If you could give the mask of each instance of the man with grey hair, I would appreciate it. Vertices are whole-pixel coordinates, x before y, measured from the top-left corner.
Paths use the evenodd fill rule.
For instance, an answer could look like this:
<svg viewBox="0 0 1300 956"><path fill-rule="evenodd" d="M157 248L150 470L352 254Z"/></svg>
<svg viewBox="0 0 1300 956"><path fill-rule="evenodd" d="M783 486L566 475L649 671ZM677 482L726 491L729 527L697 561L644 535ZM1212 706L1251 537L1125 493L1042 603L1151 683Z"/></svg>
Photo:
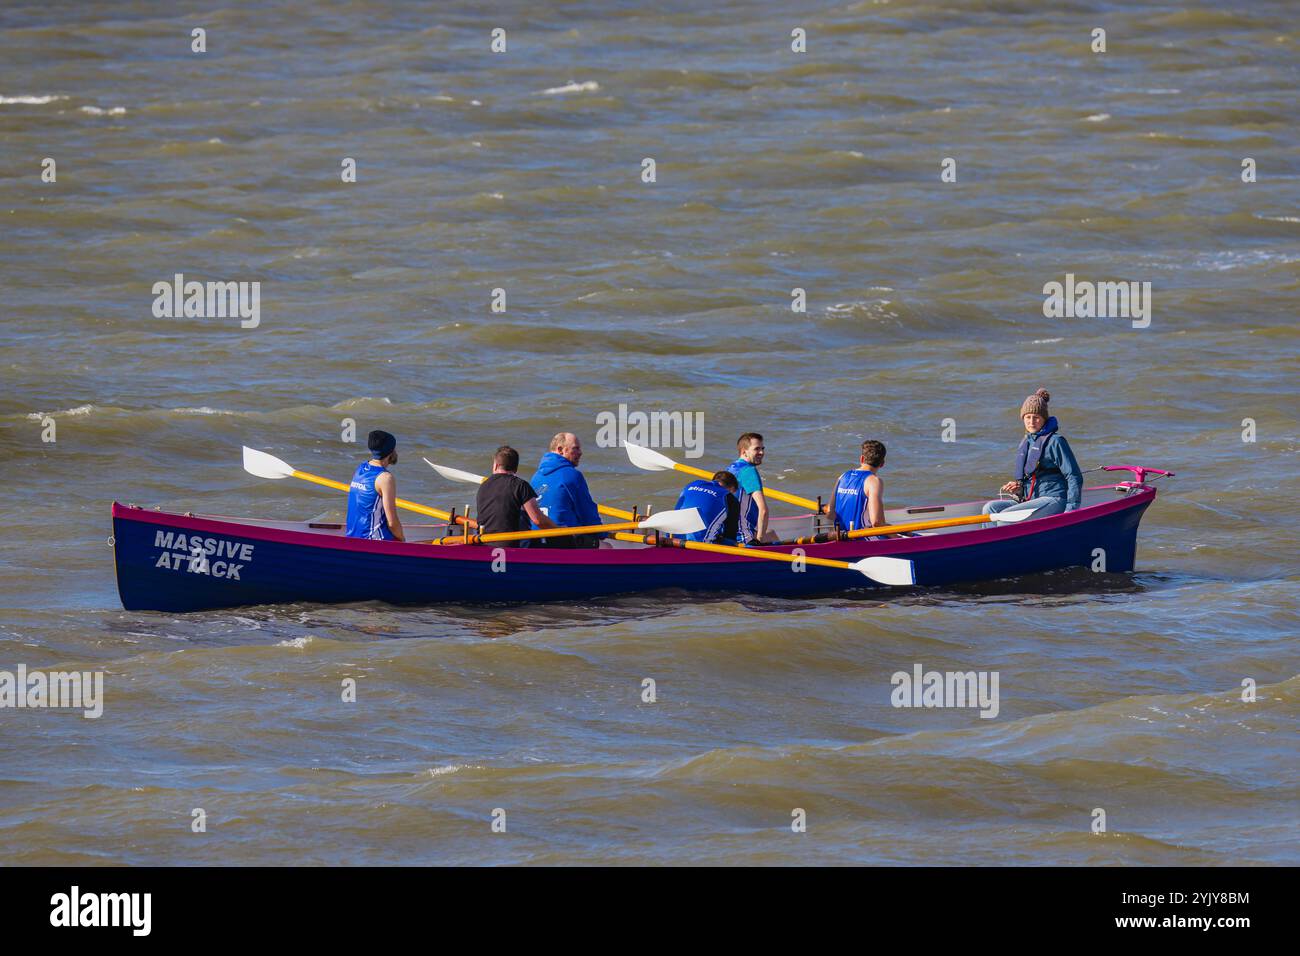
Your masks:
<svg viewBox="0 0 1300 956"><path fill-rule="evenodd" d="M596 504L589 491L586 480L577 467L582 457L581 443L574 433L562 432L552 437L548 453L542 457L537 470L530 483L537 493L540 509L558 527L575 527L602 524ZM598 547L601 535L580 535L547 539L543 544L553 547Z"/></svg>

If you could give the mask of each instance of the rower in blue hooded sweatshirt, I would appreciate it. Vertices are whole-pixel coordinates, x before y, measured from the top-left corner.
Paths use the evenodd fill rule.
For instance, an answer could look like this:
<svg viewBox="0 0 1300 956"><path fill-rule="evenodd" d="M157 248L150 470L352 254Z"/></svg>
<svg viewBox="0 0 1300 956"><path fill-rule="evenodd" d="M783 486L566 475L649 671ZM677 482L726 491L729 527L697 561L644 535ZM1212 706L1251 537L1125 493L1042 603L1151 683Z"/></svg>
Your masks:
<svg viewBox="0 0 1300 956"><path fill-rule="evenodd" d="M1049 414L1050 394L1041 388L1022 403L1021 416L1026 433L1019 446L1014 478L1002 486L1001 492L1016 495L1016 500L1000 499L986 503L982 513L1029 510L1034 512L1034 517L1044 517L1078 509L1081 503L1082 473L1067 441L1060 433L1057 419Z"/></svg>
<svg viewBox="0 0 1300 956"><path fill-rule="evenodd" d="M596 504L589 491L586 480L577 467L582 455L582 446L574 433L559 433L551 440L548 453L543 456L530 483L537 493L540 510L556 525L563 528L603 524ZM599 547L599 541L605 535L574 535L547 539L538 543L544 546L566 548Z"/></svg>
<svg viewBox="0 0 1300 956"><path fill-rule="evenodd" d="M699 542L733 544L737 540L740 508L736 495L740 487L733 472L724 470L716 473L710 479L698 478L686 485L679 496L674 508L679 510L696 508L705 526L704 530L676 537Z"/></svg>

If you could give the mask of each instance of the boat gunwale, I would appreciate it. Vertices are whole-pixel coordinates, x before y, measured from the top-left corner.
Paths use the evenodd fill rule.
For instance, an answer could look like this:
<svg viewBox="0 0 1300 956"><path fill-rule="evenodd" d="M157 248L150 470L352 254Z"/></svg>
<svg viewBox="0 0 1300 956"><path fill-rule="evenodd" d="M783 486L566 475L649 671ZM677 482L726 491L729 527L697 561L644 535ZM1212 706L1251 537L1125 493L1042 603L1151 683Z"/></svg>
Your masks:
<svg viewBox="0 0 1300 956"><path fill-rule="evenodd" d="M1108 516L1152 503L1158 491L1151 485L1098 485L1088 490L1131 488L1127 495L1067 512L1023 522L986 527L979 524L955 534L918 535L913 537L869 538L804 545L787 544L762 546L764 551L789 554L797 548L820 557L909 554L958 548L1035 535ZM435 545L428 542L378 541L312 532L263 527L242 523L241 519L180 514L129 506L113 501L112 518L166 526L176 529L305 547L448 561L489 562L500 545ZM691 564L736 563L756 559L673 547L647 546L642 548L584 549L504 548L512 561L541 565L608 566L674 563ZM948 508L973 505L979 502L963 502L942 506Z"/></svg>

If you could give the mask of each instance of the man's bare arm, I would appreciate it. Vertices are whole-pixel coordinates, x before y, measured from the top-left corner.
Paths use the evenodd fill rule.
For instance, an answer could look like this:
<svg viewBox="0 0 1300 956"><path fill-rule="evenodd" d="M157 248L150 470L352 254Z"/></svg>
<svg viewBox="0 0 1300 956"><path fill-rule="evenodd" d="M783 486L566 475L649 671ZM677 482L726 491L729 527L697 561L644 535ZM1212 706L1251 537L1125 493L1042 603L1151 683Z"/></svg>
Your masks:
<svg viewBox="0 0 1300 956"><path fill-rule="evenodd" d="M396 505L396 486L395 479L391 473L386 473L379 476L375 482L375 488L380 493L386 517L390 531L396 541L405 541L404 533Z"/></svg>
<svg viewBox="0 0 1300 956"><path fill-rule="evenodd" d="M867 516L870 527L879 527L887 524L884 514L883 491L883 480L873 474L866 481L868 496Z"/></svg>
<svg viewBox="0 0 1300 956"><path fill-rule="evenodd" d="M541 512L537 498L533 498L524 503L523 510L533 524L542 529L550 529L558 526L546 515Z"/></svg>
<svg viewBox="0 0 1300 956"><path fill-rule="evenodd" d="M761 542L775 536L771 533L769 526L769 512L764 493L760 490L752 494L752 499L755 503L758 511L756 534L756 539Z"/></svg>

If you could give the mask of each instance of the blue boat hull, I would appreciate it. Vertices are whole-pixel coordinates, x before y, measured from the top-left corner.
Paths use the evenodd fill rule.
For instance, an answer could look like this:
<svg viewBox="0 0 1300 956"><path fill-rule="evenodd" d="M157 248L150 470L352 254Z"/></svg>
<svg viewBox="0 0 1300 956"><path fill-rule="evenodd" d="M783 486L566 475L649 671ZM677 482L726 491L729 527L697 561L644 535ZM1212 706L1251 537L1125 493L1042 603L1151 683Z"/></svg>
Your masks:
<svg viewBox="0 0 1300 956"><path fill-rule="evenodd" d="M807 565L797 571L788 563L665 548L564 551L373 542L302 531L272 529L237 521L149 511L113 504L114 551L119 593L125 609L182 612L248 605L298 602L331 603L375 600L399 604L569 601L662 589L806 597L874 587L856 572ZM913 560L917 586L941 586L1020 576L1074 567L1097 568L1099 554L1108 573L1133 570L1138 524L1156 492L1143 488L1120 499L1062 515L953 534L837 542L803 547L806 555L850 561L877 554Z"/></svg>

